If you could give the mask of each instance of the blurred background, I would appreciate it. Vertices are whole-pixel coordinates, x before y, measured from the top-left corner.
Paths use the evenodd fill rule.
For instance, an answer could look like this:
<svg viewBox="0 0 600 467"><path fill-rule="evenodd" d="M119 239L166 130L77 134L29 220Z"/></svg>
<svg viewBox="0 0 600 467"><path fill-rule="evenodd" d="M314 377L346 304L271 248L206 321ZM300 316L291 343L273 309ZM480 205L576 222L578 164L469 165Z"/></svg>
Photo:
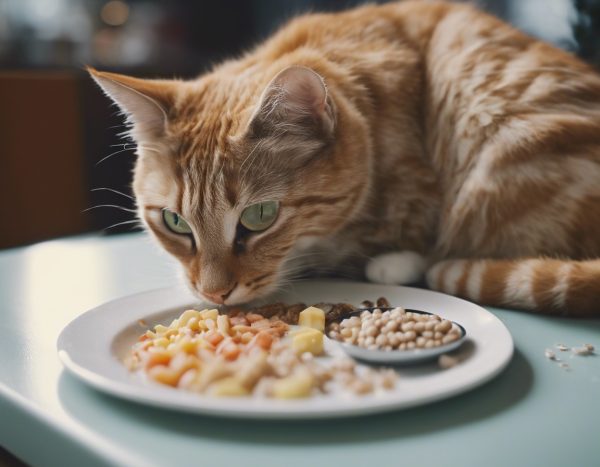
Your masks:
<svg viewBox="0 0 600 467"><path fill-rule="evenodd" d="M118 135L124 129L115 107L105 98L83 70L85 63L102 69L145 77L194 77L215 62L242 52L266 37L289 17L308 10L337 10L356 5L362 1L304 0L241 0L205 1L168 0L0 0L0 248L8 248L55 237L96 231L108 234L136 230L130 196L130 182L134 145L123 143ZM600 0L482 0L473 2L531 34L573 52L600 67Z"/></svg>

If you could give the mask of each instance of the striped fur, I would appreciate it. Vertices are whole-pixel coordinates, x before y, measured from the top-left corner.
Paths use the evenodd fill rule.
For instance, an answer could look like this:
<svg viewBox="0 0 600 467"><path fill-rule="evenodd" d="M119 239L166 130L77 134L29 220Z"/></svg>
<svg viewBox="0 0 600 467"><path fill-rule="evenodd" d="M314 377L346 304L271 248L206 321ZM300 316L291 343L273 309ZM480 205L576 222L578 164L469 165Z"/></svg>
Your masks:
<svg viewBox="0 0 600 467"><path fill-rule="evenodd" d="M542 258L504 260L490 259L446 260L436 264L427 272L427 282L432 288L487 305L540 311L549 314L580 317L600 315L600 260L577 261Z"/></svg>
<svg viewBox="0 0 600 467"><path fill-rule="evenodd" d="M139 148L133 183L141 217L159 242L182 263L190 286L200 295L233 290L225 303L241 303L268 293L304 269L350 276L399 281L419 275L424 264L434 265L427 277L432 287L483 303L577 316L600 316L595 304L600 298L598 263L600 256L600 75L571 55L534 39L466 4L407 1L376 6L369 5L337 14L311 14L294 19L257 48L190 81L140 79L90 70L94 78L126 113ZM236 239L239 215L246 205L263 200L279 200L282 212L267 231L249 236L241 246ZM181 214L194 229L193 238L170 234L159 217L164 206ZM419 271L402 270L387 275L381 258L398 268L413 264Z"/></svg>

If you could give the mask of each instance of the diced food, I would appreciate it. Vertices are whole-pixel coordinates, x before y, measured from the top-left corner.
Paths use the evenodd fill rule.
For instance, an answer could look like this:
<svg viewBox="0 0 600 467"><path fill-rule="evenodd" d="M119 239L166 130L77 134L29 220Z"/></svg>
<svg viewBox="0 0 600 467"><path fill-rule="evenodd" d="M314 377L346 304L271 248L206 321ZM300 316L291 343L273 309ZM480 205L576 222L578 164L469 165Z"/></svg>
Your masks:
<svg viewBox="0 0 600 467"><path fill-rule="evenodd" d="M238 378L234 376L230 376L216 381L209 386L207 393L214 396L224 397L241 396L245 396L249 394L249 390L242 383Z"/></svg>
<svg viewBox="0 0 600 467"><path fill-rule="evenodd" d="M216 320L218 315L218 310L216 309L208 309L200 312L199 313L199 317L200 315L201 319L205 320L209 319Z"/></svg>
<svg viewBox="0 0 600 467"><path fill-rule="evenodd" d="M308 352L316 356L323 354L323 333L313 328L304 328L298 332L293 336L292 347L298 355Z"/></svg>
<svg viewBox="0 0 600 467"><path fill-rule="evenodd" d="M304 369L295 372L291 375L276 381L273 385L273 397L280 399L287 399L304 398L310 396L314 383L314 376L308 371Z"/></svg>
<svg viewBox="0 0 600 467"><path fill-rule="evenodd" d="M299 315L298 325L313 328L323 333L325 329L325 314L323 310L315 307L311 306L302 311Z"/></svg>
<svg viewBox="0 0 600 467"><path fill-rule="evenodd" d="M324 330L326 324L354 308L347 304L322 304L318 307L307 307L303 304L286 305L279 303L249 310L236 309L223 314L216 309L186 310L169 324L158 324L140 336L126 361L132 371L143 373L149 380L183 390L218 397L266 397L282 399L296 399L336 391L346 391L359 395L393 388L396 372L388 369L361 371L351 358L335 362L319 358L324 352ZM289 325L300 325L291 330Z"/></svg>

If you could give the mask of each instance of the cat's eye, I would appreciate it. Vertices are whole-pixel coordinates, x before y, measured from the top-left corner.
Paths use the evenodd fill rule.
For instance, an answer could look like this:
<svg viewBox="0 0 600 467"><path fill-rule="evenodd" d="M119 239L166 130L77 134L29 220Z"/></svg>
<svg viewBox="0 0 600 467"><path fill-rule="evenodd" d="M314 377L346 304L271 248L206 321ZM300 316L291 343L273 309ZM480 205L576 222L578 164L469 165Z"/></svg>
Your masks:
<svg viewBox="0 0 600 467"><path fill-rule="evenodd" d="M162 213L163 221L167 228L176 234L187 235L193 233L189 225L185 219L178 214L166 208L163 208Z"/></svg>
<svg viewBox="0 0 600 467"><path fill-rule="evenodd" d="M265 230L273 224L277 216L279 208L279 203L276 201L264 201L266 202L257 203L249 206L244 209L240 217L240 223L247 229L251 231L261 231Z"/></svg>

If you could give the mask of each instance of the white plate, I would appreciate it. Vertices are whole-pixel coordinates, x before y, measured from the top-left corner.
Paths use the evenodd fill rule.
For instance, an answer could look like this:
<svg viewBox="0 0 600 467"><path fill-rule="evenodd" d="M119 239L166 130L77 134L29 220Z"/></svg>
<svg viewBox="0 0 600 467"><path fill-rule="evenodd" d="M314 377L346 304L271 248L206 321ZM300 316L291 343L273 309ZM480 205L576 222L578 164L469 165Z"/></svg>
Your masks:
<svg viewBox="0 0 600 467"><path fill-rule="evenodd" d="M380 412L420 405L467 391L493 378L509 363L513 352L513 343L509 332L499 319L481 307L461 299L422 289L361 283L325 281L298 282L287 291L269 299L289 303L346 302L358 305L364 300L385 296L393 306L400 306L433 312L463 325L469 338L459 351L464 359L459 365L447 370L440 370L435 364L398 368L399 377L395 390L359 397L325 395L294 401L282 401L254 398L213 398L186 392L146 381L140 375L130 373L122 362L130 347L145 329L159 323L165 324L191 306L203 306L183 287L156 290L122 298L102 305L79 316L66 326L60 334L57 345L60 359L72 374L100 391L137 402L189 412L244 418L309 418L338 417ZM147 326L142 327L137 320L144 320Z"/></svg>

